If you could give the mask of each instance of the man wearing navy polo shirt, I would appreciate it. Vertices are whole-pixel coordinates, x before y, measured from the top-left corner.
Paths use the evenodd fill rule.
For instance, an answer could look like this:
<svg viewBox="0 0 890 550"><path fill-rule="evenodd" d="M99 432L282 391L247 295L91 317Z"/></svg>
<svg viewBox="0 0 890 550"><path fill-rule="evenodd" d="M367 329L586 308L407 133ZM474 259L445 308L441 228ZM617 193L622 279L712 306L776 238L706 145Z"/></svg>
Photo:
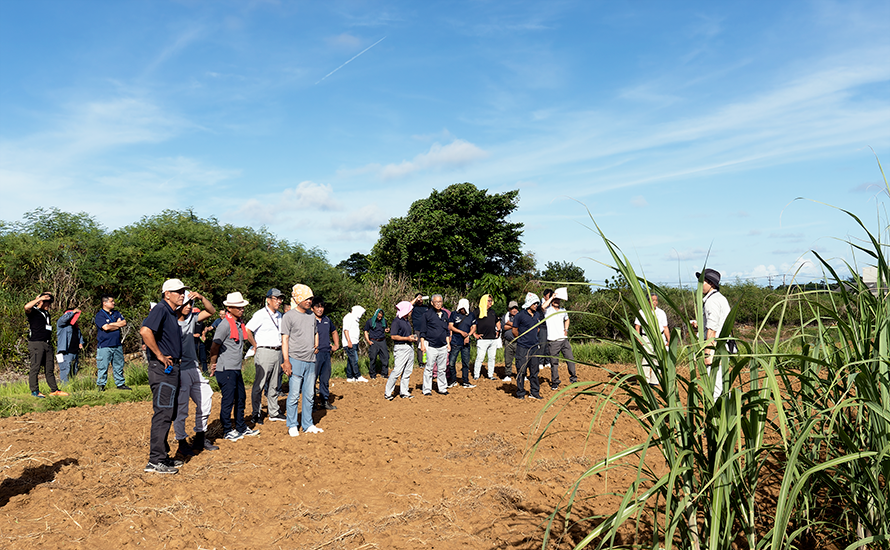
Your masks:
<svg viewBox="0 0 890 550"><path fill-rule="evenodd" d="M121 330L127 323L121 313L114 308L115 304L114 298L110 295L102 295L102 307L93 319L97 329L97 386L100 391L104 391L107 383L109 362L111 363L115 385L122 390L131 390L125 385L124 368L124 356L122 348L122 337Z"/></svg>
<svg viewBox="0 0 890 550"><path fill-rule="evenodd" d="M540 400L539 363L538 358L532 357L538 353L539 347L539 331L538 324L540 320L537 312L540 305L540 299L534 293L528 292L522 311L518 312L514 318L512 331L516 340L517 389L514 397L524 399L526 395L525 386L526 373L528 373L530 395L532 399Z"/></svg>
<svg viewBox="0 0 890 550"><path fill-rule="evenodd" d="M449 331L448 326L448 315L443 309L443 298L440 294L432 295L431 303L433 307L427 311L423 318L422 329L420 336L420 344L421 352L427 353L427 362L424 371L422 389L423 395L428 396L432 394L432 382L434 369L437 373L438 394L448 395L445 370L448 358L449 347L448 340Z"/></svg>
<svg viewBox="0 0 890 550"><path fill-rule="evenodd" d="M319 297L312 297L311 307L316 319L316 330L318 337L318 345L316 351L316 378L318 382L318 391L320 398L315 400L315 408L329 410L335 410L338 408L331 403L329 387L331 374L331 354L339 348L339 337L336 328L328 316L324 315L326 305L323 299Z"/></svg>
<svg viewBox="0 0 890 550"><path fill-rule="evenodd" d="M149 461L144 470L151 473L176 474L183 462L171 459L168 455L167 437L177 409L177 401L180 375L179 370L182 354L182 341L176 311L183 304L186 287L179 279L168 279L162 286L163 300L154 307L143 322L140 332L149 354L148 376L153 398L153 415L151 420Z"/></svg>

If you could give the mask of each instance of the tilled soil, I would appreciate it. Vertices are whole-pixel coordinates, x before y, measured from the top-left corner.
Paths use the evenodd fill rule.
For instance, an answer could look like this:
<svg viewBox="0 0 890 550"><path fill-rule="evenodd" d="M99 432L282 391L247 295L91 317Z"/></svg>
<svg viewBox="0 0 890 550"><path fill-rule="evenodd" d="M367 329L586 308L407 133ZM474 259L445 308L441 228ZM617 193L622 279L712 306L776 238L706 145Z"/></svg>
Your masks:
<svg viewBox="0 0 890 550"><path fill-rule="evenodd" d="M421 396L421 372L412 374L413 399L384 400L384 378L356 384L334 379L335 411L314 411L315 422L325 433L289 438L285 422L264 422L260 435L233 442L217 440L220 450L192 457L175 476L146 473L151 403L133 403L76 409L0 419L0 547L72 549L113 548L291 549L540 548L547 519L581 473L606 454L606 434L612 429L613 448L638 441L641 432L626 418L612 426L611 416L590 426L592 415L602 400L566 392L555 400L542 418L538 416L555 392L548 388L549 373L542 375L542 401L514 399L515 382L480 379L476 388L452 388L449 395ZM626 488L630 480L617 473L607 479L594 477L581 486L580 497ZM584 525L556 529L553 547L568 548L586 534ZM602 496L580 502L584 514L609 513L615 497ZM581 380L605 380L605 369L578 365ZM528 454L541 429L559 411L535 455ZM220 436L216 393L209 435ZM171 429L169 444L176 449Z"/></svg>

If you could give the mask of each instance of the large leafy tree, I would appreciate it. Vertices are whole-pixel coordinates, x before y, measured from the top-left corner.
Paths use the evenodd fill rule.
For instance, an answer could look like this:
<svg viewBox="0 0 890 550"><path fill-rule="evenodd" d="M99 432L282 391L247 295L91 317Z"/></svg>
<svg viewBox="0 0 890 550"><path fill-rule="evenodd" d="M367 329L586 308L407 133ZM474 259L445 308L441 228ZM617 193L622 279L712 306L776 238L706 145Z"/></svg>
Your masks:
<svg viewBox="0 0 890 550"><path fill-rule="evenodd" d="M428 198L414 201L405 217L392 219L380 228L380 236L369 257L372 271L378 273L390 271L412 277L417 284L428 288L432 286L458 288L469 286L486 274L505 275L512 271L521 257L521 239L523 224L510 222L506 219L518 207L518 190L493 195L469 182L449 186L441 192L434 190Z"/></svg>

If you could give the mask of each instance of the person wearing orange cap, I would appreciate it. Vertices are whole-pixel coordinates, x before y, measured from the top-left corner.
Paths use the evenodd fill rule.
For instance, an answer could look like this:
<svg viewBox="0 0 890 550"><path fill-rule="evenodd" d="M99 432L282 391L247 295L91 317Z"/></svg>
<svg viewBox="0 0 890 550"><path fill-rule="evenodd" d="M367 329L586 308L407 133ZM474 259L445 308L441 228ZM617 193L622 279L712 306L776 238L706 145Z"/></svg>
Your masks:
<svg viewBox="0 0 890 550"><path fill-rule="evenodd" d="M299 437L301 425L304 433L315 434L324 432L314 424L312 415L315 390L316 352L319 343L315 315L311 310L313 292L306 284L296 284L292 290L291 308L281 319L282 350L283 356L282 369L289 378L289 389L286 405L286 420L289 436ZM302 400L302 414L298 423L298 407Z"/></svg>

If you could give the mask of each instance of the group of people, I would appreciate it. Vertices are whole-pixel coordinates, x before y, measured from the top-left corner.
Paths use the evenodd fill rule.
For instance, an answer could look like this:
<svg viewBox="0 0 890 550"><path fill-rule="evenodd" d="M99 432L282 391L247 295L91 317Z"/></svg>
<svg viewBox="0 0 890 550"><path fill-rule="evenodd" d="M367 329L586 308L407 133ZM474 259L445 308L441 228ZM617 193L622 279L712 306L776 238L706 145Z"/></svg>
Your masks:
<svg viewBox="0 0 890 550"><path fill-rule="evenodd" d="M53 326L51 322L50 310L56 300L51 292L43 292L24 306L29 327L28 342L30 364L29 379L29 388L33 397L45 398L39 387L39 373L42 368L52 396L66 396L70 394L59 389L55 375L55 363L58 359L61 382L65 383L79 371L79 358L84 342L79 325L81 310L72 306L64 308L64 313L56 320L57 336L56 352L54 356L51 344ZM119 390L132 390L126 384L124 373L124 359L121 331L127 324L120 312L115 309L114 297L105 294L101 299L101 307L94 317L94 322L97 328L97 385L100 392L106 389L109 364L112 368L114 383Z"/></svg>
<svg viewBox="0 0 890 550"><path fill-rule="evenodd" d="M324 432L313 421L312 409L336 410L330 394L331 354L342 345L347 355L346 382L367 382L357 367L359 342L363 339L368 347L369 377L387 376L383 398L393 401L397 384L401 399L412 399L410 379L416 360L423 372L422 395L447 394L453 387L474 388L486 361L488 379L495 379L496 349L503 347L505 362L503 381L510 383L516 363L515 398L541 400L539 370L550 367L550 389L560 388L559 357L565 360L570 383L578 381L572 348L568 338L569 316L562 304L568 299L567 288L546 289L540 297L529 291L521 305L511 300L503 316L493 311L494 298L486 293L472 311L468 299L460 299L454 311L445 310L440 293L429 297L419 294L396 304L396 316L390 325L381 307L358 329L365 309L357 304L342 320L342 340L335 325L325 313L325 302L303 283L292 287L289 305L283 293L274 287L267 292L264 306L245 322L244 311L249 303L239 291L228 294L218 320L213 325L212 345L207 353L210 376L215 376L221 392L220 417L224 440L235 441L258 434L264 419L286 422L290 437ZM148 359L148 376L153 398L149 459L145 472L175 474L184 461L171 457L167 438L172 423L178 445L176 454L186 458L202 451L220 449L206 438L213 391L201 370L202 362L196 336L203 333L202 324L217 312L211 302L176 278L162 283L162 300L153 307L139 330ZM44 397L36 383L41 366L53 395L69 395L57 388L50 342L52 328L49 311L55 297L44 292L24 306L29 321L30 387L33 396ZM117 389L128 390L123 373L122 329L128 324L110 296L102 296L102 307L93 318L98 332L98 388L104 391L110 364ZM78 327L79 309L67 308L57 321L61 381L77 373L77 356L84 343ZM719 291L720 273L708 268L696 277L703 279L705 339L719 337L730 307ZM633 324L651 351L651 344L641 328L653 326L665 346L670 338L666 316L651 295L652 312L640 311ZM246 391L241 371L247 343L254 352L255 376L251 394L252 415L245 419ZM186 424L190 400L196 406L193 444L187 444ZM284 414L279 407L283 373L290 378ZM475 341L478 350L470 378L470 346ZM658 375L645 366L647 381L657 385ZM393 343L394 367L390 373L388 338ZM715 398L722 392L722 376L718 376ZM714 349L704 359L710 370ZM456 376L458 356L462 363L461 377ZM266 396L267 414L263 416L262 399Z"/></svg>

